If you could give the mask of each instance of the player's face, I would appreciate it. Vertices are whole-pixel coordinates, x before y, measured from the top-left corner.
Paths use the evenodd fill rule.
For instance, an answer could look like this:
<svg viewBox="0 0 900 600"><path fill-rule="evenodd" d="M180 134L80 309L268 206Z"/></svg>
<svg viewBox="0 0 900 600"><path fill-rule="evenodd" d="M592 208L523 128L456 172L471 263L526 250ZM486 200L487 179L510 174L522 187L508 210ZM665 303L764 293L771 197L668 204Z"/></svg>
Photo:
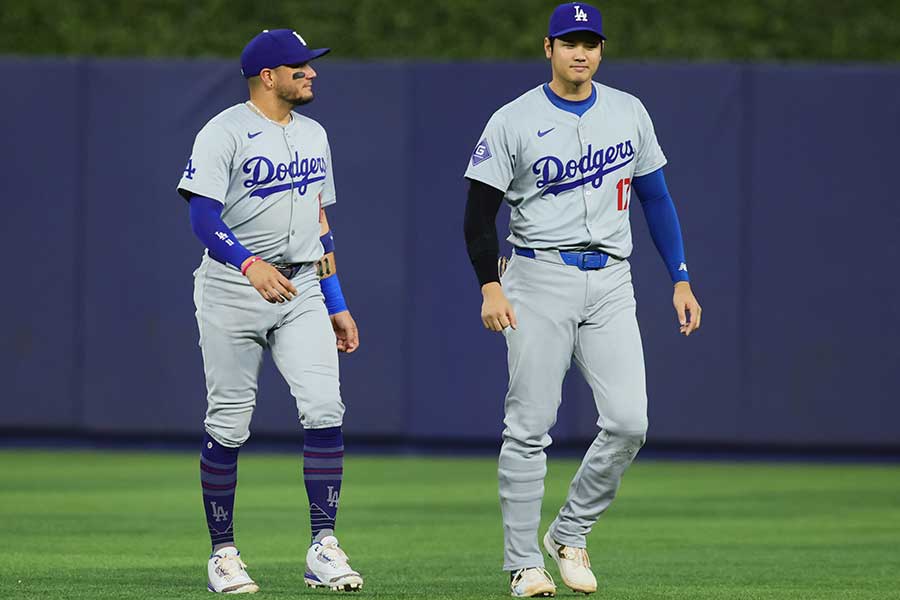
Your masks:
<svg viewBox="0 0 900 600"><path fill-rule="evenodd" d="M603 42L601 38L593 33L585 31L571 33L553 40L552 45L549 39L545 37L545 54L550 61L554 77L569 83L577 85L591 80L598 68L602 57Z"/></svg>
<svg viewBox="0 0 900 600"><path fill-rule="evenodd" d="M275 84L274 90L280 99L295 106L299 106L310 102L314 99L313 88L313 81L317 76L316 72L308 62L298 65L286 65L280 66L273 70L273 80Z"/></svg>

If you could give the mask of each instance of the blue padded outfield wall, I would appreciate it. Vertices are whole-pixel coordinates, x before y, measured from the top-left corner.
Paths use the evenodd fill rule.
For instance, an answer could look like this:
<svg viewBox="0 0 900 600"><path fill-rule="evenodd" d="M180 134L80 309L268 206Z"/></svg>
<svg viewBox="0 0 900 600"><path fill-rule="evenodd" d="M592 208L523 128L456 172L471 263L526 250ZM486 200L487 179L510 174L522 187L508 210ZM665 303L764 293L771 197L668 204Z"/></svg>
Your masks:
<svg viewBox="0 0 900 600"><path fill-rule="evenodd" d="M666 173L680 213L696 293L704 308L703 329L687 340L677 334L668 277L647 233L638 202L632 212L637 247L632 262L647 364L652 442L900 447L900 195L896 182L900 125L900 67L646 64L603 64L597 80L639 95L652 115L669 162ZM197 130L219 110L245 99L246 88L234 61L30 60L0 58L3 186L3 290L0 307L6 320L0 351L0 430L176 435L200 432L206 399L192 297L192 274L202 251L190 228L185 202L174 192ZM493 110L549 76L545 63L355 63L324 59L318 63L317 100L304 111L324 124L331 140L339 203L330 210L345 293L361 331L362 348L341 360L347 434L360 438L489 443L499 440L506 375L504 340L480 327L480 293L466 256L461 230L466 187L462 174L481 129ZM254 434L286 434L297 429L293 400L269 360L262 373ZM596 413L587 388L575 369L566 381L555 441L578 441L594 437Z"/></svg>

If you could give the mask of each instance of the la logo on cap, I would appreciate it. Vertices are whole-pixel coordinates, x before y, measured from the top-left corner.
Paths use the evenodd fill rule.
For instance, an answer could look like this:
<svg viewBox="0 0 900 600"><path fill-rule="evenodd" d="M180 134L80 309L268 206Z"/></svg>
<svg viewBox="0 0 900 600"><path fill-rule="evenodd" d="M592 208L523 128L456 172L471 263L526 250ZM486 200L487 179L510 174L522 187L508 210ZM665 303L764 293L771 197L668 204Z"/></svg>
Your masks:
<svg viewBox="0 0 900 600"><path fill-rule="evenodd" d="M292 31L293 35L305 46L307 46L307 44L300 34L299 35L296 31Z"/></svg>
<svg viewBox="0 0 900 600"><path fill-rule="evenodd" d="M588 18L587 13L578 5L574 5L575 13L575 21L580 22L587 22Z"/></svg>

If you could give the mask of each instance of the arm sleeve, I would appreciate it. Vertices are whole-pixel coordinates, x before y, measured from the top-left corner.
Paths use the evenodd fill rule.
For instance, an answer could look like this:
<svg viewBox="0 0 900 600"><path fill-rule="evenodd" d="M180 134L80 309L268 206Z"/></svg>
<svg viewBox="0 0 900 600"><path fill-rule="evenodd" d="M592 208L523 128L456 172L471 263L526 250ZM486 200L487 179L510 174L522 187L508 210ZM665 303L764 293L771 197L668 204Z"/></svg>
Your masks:
<svg viewBox="0 0 900 600"><path fill-rule="evenodd" d="M221 262L229 264L239 269L245 260L253 255L236 238L233 233L221 219L223 205L218 201L202 196L194 195L189 199L190 209L190 216L193 232L207 248L211 257Z"/></svg>
<svg viewBox="0 0 900 600"><path fill-rule="evenodd" d="M504 196L504 192L477 180L470 180L470 184L464 219L464 231L468 254L476 273L480 285L499 280L497 261L499 250L499 244L496 228L496 216Z"/></svg>
<svg viewBox="0 0 900 600"><path fill-rule="evenodd" d="M675 206L667 187L662 168L633 179L632 185L640 200L652 239L669 272L672 282L689 281L681 229Z"/></svg>
<svg viewBox="0 0 900 600"><path fill-rule="evenodd" d="M177 188L179 193L188 202L192 196L202 196L215 199L224 205L228 189L233 159L237 150L237 141L222 125L210 122L196 136L192 152Z"/></svg>
<svg viewBox="0 0 900 600"><path fill-rule="evenodd" d="M639 177L650 173L664 166L667 160L659 144L652 121L646 109L640 101L635 98L635 105L637 125L637 142L634 177Z"/></svg>
<svg viewBox="0 0 900 600"><path fill-rule="evenodd" d="M502 114L495 113L488 122L480 139L471 156L465 177L471 180L479 181L504 192L508 189L510 183L514 177L517 152L514 133L509 130Z"/></svg>

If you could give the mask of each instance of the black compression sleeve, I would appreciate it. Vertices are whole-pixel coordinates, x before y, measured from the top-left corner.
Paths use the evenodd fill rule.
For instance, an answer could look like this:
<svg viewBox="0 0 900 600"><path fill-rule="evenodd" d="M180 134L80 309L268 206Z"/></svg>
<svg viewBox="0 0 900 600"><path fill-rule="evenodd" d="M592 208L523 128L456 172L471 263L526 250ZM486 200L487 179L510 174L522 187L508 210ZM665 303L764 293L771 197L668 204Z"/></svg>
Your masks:
<svg viewBox="0 0 900 600"><path fill-rule="evenodd" d="M468 254L476 273L480 285L499 281L497 262L499 251L499 243L496 228L496 217L505 193L480 181L470 180L470 184L465 212L464 231Z"/></svg>

